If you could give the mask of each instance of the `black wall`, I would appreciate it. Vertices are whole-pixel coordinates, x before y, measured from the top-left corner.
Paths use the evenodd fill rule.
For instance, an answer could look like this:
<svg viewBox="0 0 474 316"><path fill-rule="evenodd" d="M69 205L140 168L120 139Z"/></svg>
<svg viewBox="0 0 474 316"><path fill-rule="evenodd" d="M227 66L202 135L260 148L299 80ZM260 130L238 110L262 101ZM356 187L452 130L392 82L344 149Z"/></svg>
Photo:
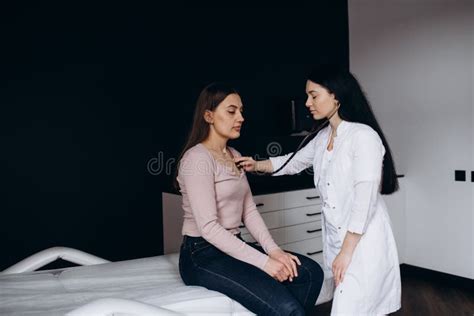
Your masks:
<svg viewBox="0 0 474 316"><path fill-rule="evenodd" d="M0 79L1 133L0 270L39 250L58 245L74 247L111 260L120 260L162 254L161 192L170 190L171 176L167 169L160 170L160 163L170 163L177 157L189 129L195 100L201 88L210 81L224 80L234 84L241 92L245 108L245 122L241 138L231 144L246 155L266 156L266 145L277 140L286 152L291 151L300 138L288 137L288 100L304 95L305 75L312 66L326 62L335 62L348 66L347 1L315 1L305 7L226 8L138 6L121 7L116 4L102 7L83 7L66 4L46 7L39 4L2 9ZM250 176L254 194L282 186L287 189L311 185L311 175L303 175L276 181L261 180Z"/></svg>

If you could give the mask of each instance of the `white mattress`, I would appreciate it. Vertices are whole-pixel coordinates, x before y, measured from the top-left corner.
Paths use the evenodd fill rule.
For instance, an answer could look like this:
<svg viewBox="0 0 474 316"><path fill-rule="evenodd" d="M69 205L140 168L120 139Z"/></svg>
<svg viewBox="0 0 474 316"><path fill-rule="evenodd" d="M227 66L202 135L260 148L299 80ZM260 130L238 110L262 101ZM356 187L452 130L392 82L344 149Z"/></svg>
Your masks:
<svg viewBox="0 0 474 316"><path fill-rule="evenodd" d="M202 287L184 285L179 275L177 264L178 260L178 254L171 254L162 256L54 270L30 272L16 274L0 275L0 315L62 315L95 300L103 298L115 298L130 299L189 315L254 315L240 304L217 292L208 290ZM333 292L333 282L331 276L327 273L317 304L331 300Z"/></svg>

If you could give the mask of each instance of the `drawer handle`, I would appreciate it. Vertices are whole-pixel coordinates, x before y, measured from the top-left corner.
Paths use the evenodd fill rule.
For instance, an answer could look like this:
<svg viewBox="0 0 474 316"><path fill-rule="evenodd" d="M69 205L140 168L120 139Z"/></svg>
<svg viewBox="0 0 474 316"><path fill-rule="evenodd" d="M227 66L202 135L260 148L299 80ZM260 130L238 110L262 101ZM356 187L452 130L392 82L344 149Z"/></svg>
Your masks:
<svg viewBox="0 0 474 316"><path fill-rule="evenodd" d="M314 230L307 230L307 233L312 233L317 232L323 230L321 229L316 229Z"/></svg>
<svg viewBox="0 0 474 316"><path fill-rule="evenodd" d="M256 204L256 207L260 207L264 206L264 203L260 203Z"/></svg>
<svg viewBox="0 0 474 316"><path fill-rule="evenodd" d="M315 199L319 199L321 197L318 195L316 196L312 196L306 197L306 199L311 200Z"/></svg>
<svg viewBox="0 0 474 316"><path fill-rule="evenodd" d="M321 214L321 212L318 212L314 213L307 213L306 216L315 216Z"/></svg>
<svg viewBox="0 0 474 316"><path fill-rule="evenodd" d="M311 255L309 256L313 255L318 254L323 252L322 249L321 251L311 252L307 252L307 255Z"/></svg>

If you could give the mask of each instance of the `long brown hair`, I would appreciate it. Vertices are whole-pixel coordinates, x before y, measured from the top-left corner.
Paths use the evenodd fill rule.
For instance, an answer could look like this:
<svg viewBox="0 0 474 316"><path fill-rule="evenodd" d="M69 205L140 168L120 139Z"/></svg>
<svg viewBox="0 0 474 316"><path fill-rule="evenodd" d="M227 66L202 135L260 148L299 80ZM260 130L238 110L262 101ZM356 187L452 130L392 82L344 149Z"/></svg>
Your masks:
<svg viewBox="0 0 474 316"><path fill-rule="evenodd" d="M197 100L193 118L193 123L184 147L179 156L177 166L175 172L174 181L173 181L175 189L179 190L179 183L177 182L177 178L180 162L186 151L192 147L203 141L208 137L210 129L209 123L205 121L204 117L205 111L214 111L221 102L230 94L238 94L236 89L224 83L214 82L205 87L201 92Z"/></svg>

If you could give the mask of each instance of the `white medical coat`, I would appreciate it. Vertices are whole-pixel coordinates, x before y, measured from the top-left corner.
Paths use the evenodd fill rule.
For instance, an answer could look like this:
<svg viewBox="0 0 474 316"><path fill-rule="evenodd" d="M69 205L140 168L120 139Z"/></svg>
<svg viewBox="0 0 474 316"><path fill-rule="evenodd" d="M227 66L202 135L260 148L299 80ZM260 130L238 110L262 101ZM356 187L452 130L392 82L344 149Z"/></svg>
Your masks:
<svg viewBox="0 0 474 316"><path fill-rule="evenodd" d="M385 149L379 136L372 128L364 124L341 121L334 139L332 158L328 163L324 179L325 183L320 183L322 158L328 144L331 130L329 126L322 130L315 138L296 154L294 158L276 175L296 174L313 165L314 181L316 187L325 186L322 213L323 252L325 269L331 271L332 263L340 250L347 231L363 235L355 249L351 262L344 277L344 281L335 289L331 315L378 315L392 313L401 307L401 283L397 250L386 206L380 193L380 184L382 172L382 165ZM274 170L278 169L291 154L270 158Z"/></svg>

